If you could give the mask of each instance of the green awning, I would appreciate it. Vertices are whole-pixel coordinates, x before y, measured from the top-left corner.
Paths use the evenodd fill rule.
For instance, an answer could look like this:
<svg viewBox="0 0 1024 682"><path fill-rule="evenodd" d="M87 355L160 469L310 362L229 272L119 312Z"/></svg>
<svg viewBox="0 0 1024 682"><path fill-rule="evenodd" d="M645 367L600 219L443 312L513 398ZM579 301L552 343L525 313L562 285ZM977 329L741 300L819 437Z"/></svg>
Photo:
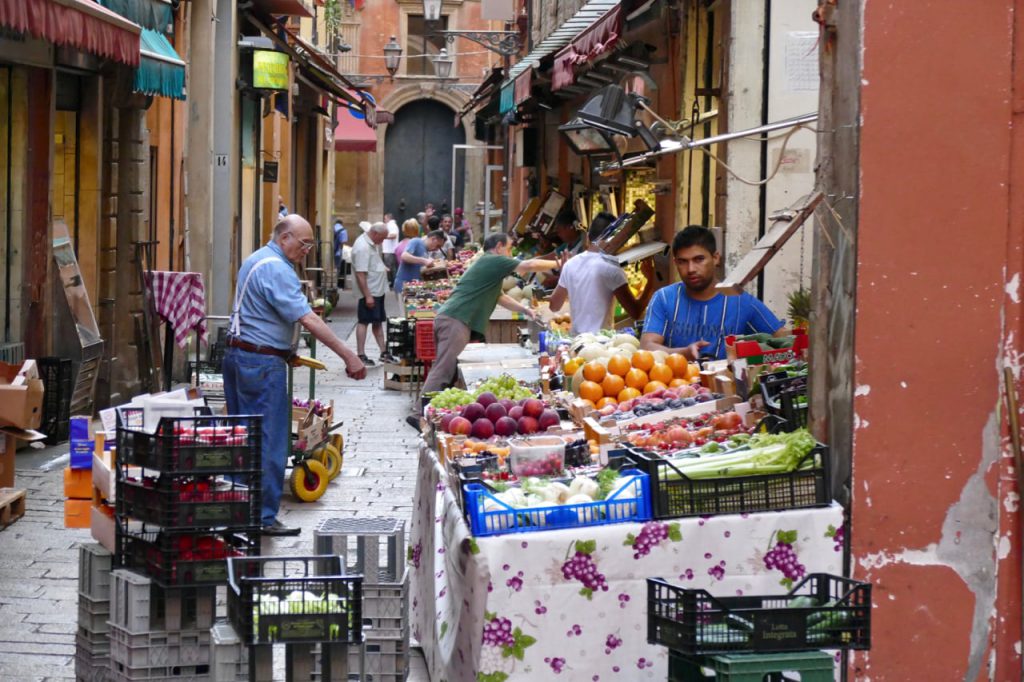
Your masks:
<svg viewBox="0 0 1024 682"><path fill-rule="evenodd" d="M178 99L185 99L185 65L163 34L149 29L143 29L141 34L140 65L135 74L134 90L147 95L162 96Z"/></svg>
<svg viewBox="0 0 1024 682"><path fill-rule="evenodd" d="M515 107L514 96L514 82L510 79L502 85L500 90L499 109L499 113L503 114L511 110Z"/></svg>
<svg viewBox="0 0 1024 682"><path fill-rule="evenodd" d="M145 28L153 29L162 33L170 30L173 20L173 10L169 0L96 0L99 4L119 14L129 20Z"/></svg>

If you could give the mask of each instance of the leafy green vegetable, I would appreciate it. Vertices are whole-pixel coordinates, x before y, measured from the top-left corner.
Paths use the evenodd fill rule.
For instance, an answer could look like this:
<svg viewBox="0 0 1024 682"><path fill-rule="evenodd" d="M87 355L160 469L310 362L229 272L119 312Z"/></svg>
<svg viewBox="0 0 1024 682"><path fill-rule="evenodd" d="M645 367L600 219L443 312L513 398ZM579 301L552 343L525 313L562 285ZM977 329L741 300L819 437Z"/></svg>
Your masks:
<svg viewBox="0 0 1024 682"><path fill-rule="evenodd" d="M813 436L805 429L799 429L790 433L776 434L757 434L749 440L750 449L692 459L673 460L673 464L688 478L695 479L734 477L794 472L800 465L801 459L811 451L817 444ZM675 471L669 471L668 478L679 478Z"/></svg>
<svg viewBox="0 0 1024 682"><path fill-rule="evenodd" d="M599 491L596 500L603 500L616 489L616 483L620 476L619 472L609 468L605 468L596 475L595 479L599 487Z"/></svg>

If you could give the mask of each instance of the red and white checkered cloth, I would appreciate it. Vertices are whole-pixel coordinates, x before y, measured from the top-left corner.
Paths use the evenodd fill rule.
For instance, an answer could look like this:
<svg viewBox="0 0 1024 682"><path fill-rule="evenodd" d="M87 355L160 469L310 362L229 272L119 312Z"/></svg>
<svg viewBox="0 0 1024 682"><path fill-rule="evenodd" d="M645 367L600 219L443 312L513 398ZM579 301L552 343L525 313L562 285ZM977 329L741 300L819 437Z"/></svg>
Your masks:
<svg viewBox="0 0 1024 682"><path fill-rule="evenodd" d="M148 271L145 273L147 288L156 312L168 322L174 330L176 343L181 347L185 347L190 333L195 329L201 342L207 343L207 337L205 299L205 289L201 273L190 272Z"/></svg>

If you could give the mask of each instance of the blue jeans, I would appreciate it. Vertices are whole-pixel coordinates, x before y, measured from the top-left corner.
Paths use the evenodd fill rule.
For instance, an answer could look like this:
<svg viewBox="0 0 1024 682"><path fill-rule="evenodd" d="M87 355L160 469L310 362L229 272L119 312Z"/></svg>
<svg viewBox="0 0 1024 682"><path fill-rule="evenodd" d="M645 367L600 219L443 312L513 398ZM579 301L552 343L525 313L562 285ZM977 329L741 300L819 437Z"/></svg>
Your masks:
<svg viewBox="0 0 1024 682"><path fill-rule="evenodd" d="M262 469L262 525L271 525L276 518L283 489L285 467L290 448L291 414L289 397L287 393L287 366L284 358L253 353L236 348L227 348L223 364L224 387L229 415L262 415L261 453Z"/></svg>

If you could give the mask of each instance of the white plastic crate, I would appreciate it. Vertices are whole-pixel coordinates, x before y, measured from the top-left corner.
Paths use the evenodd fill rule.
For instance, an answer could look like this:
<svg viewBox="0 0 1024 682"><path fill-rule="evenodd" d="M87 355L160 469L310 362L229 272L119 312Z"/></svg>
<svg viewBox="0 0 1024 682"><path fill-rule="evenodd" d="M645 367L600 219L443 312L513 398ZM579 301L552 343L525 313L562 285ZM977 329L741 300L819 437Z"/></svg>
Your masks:
<svg viewBox="0 0 1024 682"><path fill-rule="evenodd" d="M110 666L109 657L101 657L89 656L80 652L75 655L75 682L109 682L110 678Z"/></svg>
<svg viewBox="0 0 1024 682"><path fill-rule="evenodd" d="M79 627L75 637L76 653L91 657L104 657L109 656L110 648L108 633L96 633L90 632Z"/></svg>
<svg viewBox="0 0 1024 682"><path fill-rule="evenodd" d="M212 682L245 682L248 677L248 660L247 651L237 633L230 623L224 622L217 622L211 629L211 654L210 669Z"/></svg>
<svg viewBox="0 0 1024 682"><path fill-rule="evenodd" d="M142 668L153 668L191 666L210 666L210 631L206 630L160 631L141 634L133 634L112 625L110 633L110 649L111 667L116 670Z"/></svg>
<svg viewBox="0 0 1024 682"><path fill-rule="evenodd" d="M208 666L189 666L142 668L128 668L112 663L110 682L212 682L209 672Z"/></svg>
<svg viewBox="0 0 1024 682"><path fill-rule="evenodd" d="M406 679L409 667L409 647L406 639L368 639L364 642L365 654L364 672L362 678L362 682L401 682ZM349 651L349 680L359 680L358 670L359 660L359 653L357 648Z"/></svg>
<svg viewBox="0 0 1024 682"><path fill-rule="evenodd" d="M406 572L399 583L363 584L362 603L363 631L367 640L379 638L407 638L408 624L408 573Z"/></svg>
<svg viewBox="0 0 1024 682"><path fill-rule="evenodd" d="M109 632L110 600L93 600L80 591L78 602L78 623L79 627L90 633L102 634Z"/></svg>
<svg viewBox="0 0 1024 682"><path fill-rule="evenodd" d="M148 577L128 569L120 569L112 572L110 613L110 622L133 635L157 631L172 631L186 629L208 630L212 626L216 603L216 587L163 590Z"/></svg>
<svg viewBox="0 0 1024 682"><path fill-rule="evenodd" d="M79 546L79 592L92 600L102 601L110 599L111 574L112 566L112 554L99 543L84 543Z"/></svg>
<svg viewBox="0 0 1024 682"><path fill-rule="evenodd" d="M338 518L324 519L314 531L314 548L317 555L340 555L349 574L360 574L364 576L364 584L389 583L399 583L405 571L405 521L398 519L382 517L368 518Z"/></svg>

